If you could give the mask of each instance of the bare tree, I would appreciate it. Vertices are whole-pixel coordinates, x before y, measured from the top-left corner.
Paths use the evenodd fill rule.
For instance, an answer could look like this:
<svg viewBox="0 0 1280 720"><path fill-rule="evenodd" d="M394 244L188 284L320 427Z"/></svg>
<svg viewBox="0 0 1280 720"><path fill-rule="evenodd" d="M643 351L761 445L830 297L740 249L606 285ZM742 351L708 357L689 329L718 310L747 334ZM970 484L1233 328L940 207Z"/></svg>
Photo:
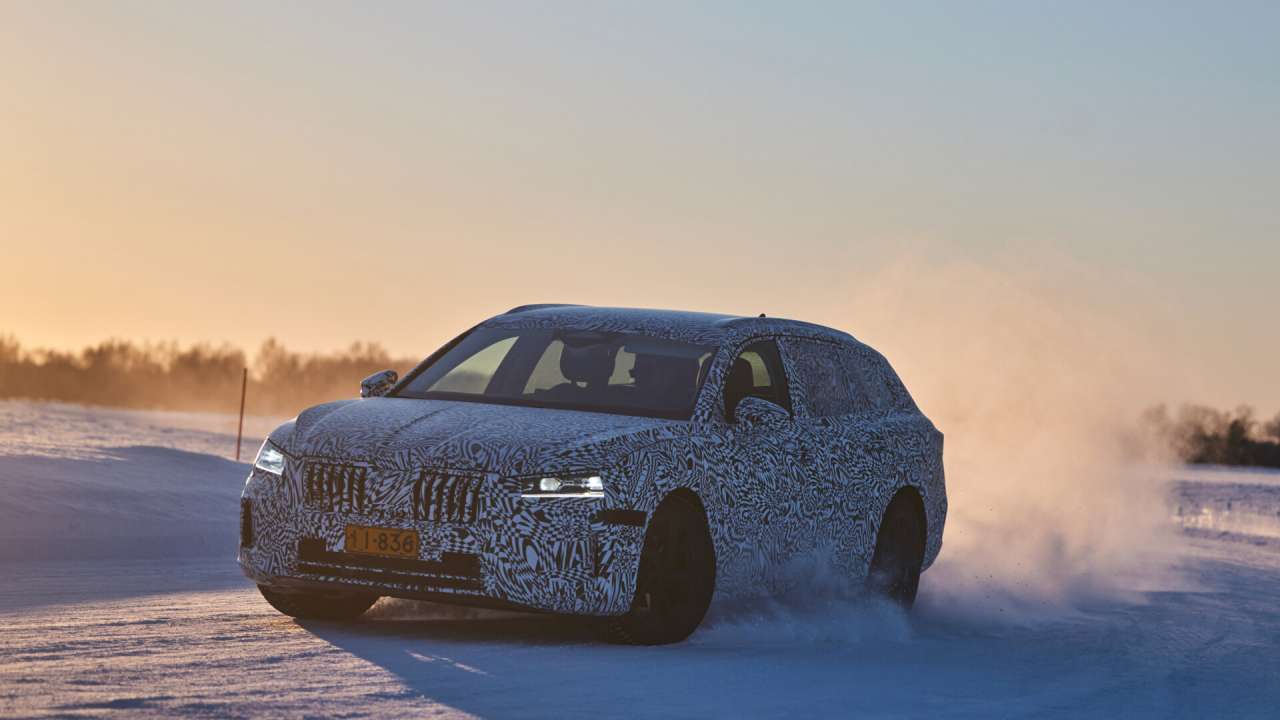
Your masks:
<svg viewBox="0 0 1280 720"><path fill-rule="evenodd" d="M1280 443L1280 412L1278 412L1275 417L1264 425L1262 433L1263 438L1272 442Z"/></svg>
<svg viewBox="0 0 1280 720"><path fill-rule="evenodd" d="M248 362L243 351L228 345L197 344L184 349L174 343L142 344L112 339L84 349L80 353L23 348L16 338L0 335L0 398L21 398L128 407L191 410L233 411L238 407L241 372ZM265 414L291 414L307 406L357 395L359 379L375 371L389 368L404 372L415 366L415 358L395 358L375 343L354 343L345 350L332 353L295 353L273 339L264 343L253 362L248 396L250 412Z"/></svg>

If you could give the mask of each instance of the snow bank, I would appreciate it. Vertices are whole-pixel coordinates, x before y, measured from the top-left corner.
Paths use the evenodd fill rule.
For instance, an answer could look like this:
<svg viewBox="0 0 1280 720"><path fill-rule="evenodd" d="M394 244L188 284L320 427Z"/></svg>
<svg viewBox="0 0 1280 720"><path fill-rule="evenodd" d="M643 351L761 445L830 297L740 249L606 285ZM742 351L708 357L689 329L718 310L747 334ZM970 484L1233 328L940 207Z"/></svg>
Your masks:
<svg viewBox="0 0 1280 720"><path fill-rule="evenodd" d="M1213 535L1225 540L1234 540L1259 544L1270 544L1280 540L1280 471L1272 470L1197 467L1182 469L1173 474L1170 503L1172 520L1183 529L1199 535Z"/></svg>
<svg viewBox="0 0 1280 720"><path fill-rule="evenodd" d="M149 412L23 402L0 402L0 562L82 559L231 556L236 552L239 496L249 465L228 459L235 449L235 417L210 413ZM244 456L250 459L262 440L253 434L244 441ZM246 423L256 433L274 421L258 418Z"/></svg>
<svg viewBox="0 0 1280 720"><path fill-rule="evenodd" d="M168 557L173 558L223 554L231 558L236 551L240 493L249 466L213 456L161 447L139 446L98 449L99 457L86 459L22 456L0 457L0 474L4 490L0 495L0 561L30 561L69 559Z"/></svg>
<svg viewBox="0 0 1280 720"><path fill-rule="evenodd" d="M64 458L95 458L107 456L110 449L128 446L151 445L228 458L234 458L238 417L230 414L198 412L148 411L83 406L71 404L0 400L0 455L37 456ZM244 421L243 459L250 459L265 436L282 421L279 417L247 416Z"/></svg>

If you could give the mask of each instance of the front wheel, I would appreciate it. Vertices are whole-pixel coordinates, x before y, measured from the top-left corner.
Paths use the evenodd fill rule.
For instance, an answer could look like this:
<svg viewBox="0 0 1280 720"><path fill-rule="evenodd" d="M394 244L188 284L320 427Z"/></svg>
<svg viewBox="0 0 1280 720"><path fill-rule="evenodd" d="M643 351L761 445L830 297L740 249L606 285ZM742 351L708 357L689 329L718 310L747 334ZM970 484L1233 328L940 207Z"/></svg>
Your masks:
<svg viewBox="0 0 1280 720"><path fill-rule="evenodd" d="M281 613L298 619L331 620L337 621L352 620L364 614L380 597L374 594L328 593L316 591L284 592L275 590L263 585L258 585L260 592L270 605Z"/></svg>
<svg viewBox="0 0 1280 720"><path fill-rule="evenodd" d="M709 606L715 583L715 556L705 513L695 499L678 493L664 501L655 512L646 534L641 556L634 599L628 613L609 622L608 629L613 640L630 644L653 645L679 642L688 637L700 624Z"/></svg>

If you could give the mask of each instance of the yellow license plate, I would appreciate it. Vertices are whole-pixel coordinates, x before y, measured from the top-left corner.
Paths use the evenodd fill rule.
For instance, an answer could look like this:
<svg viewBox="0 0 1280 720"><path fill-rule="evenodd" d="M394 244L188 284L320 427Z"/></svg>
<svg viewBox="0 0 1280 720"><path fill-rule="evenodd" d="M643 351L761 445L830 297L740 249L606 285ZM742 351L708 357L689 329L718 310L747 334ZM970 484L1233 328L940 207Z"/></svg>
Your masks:
<svg viewBox="0 0 1280 720"><path fill-rule="evenodd" d="M345 551L351 553L395 557L418 558L419 538L416 531L400 529L347 525L345 533Z"/></svg>

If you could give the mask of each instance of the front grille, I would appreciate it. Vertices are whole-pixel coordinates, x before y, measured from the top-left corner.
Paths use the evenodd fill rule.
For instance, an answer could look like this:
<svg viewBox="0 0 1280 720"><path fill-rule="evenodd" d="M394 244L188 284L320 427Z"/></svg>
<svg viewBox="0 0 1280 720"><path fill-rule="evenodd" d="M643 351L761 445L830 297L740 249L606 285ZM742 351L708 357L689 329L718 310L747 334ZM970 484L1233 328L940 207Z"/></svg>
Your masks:
<svg viewBox="0 0 1280 720"><path fill-rule="evenodd" d="M327 550L324 541L317 538L302 538L298 545L298 571L303 574L353 579L381 583L406 585L421 593L445 589L471 591L481 591L483 587L479 557L471 554L444 552L439 560L427 560L359 555Z"/></svg>
<svg viewBox="0 0 1280 720"><path fill-rule="evenodd" d="M304 503L308 508L329 512L364 512L368 506L367 485L368 468L349 464L343 464L308 462L305 467L304 478Z"/></svg>
<svg viewBox="0 0 1280 720"><path fill-rule="evenodd" d="M460 523L474 523L478 516L483 478L424 470L415 481L411 498L412 513L415 521L425 521Z"/></svg>

